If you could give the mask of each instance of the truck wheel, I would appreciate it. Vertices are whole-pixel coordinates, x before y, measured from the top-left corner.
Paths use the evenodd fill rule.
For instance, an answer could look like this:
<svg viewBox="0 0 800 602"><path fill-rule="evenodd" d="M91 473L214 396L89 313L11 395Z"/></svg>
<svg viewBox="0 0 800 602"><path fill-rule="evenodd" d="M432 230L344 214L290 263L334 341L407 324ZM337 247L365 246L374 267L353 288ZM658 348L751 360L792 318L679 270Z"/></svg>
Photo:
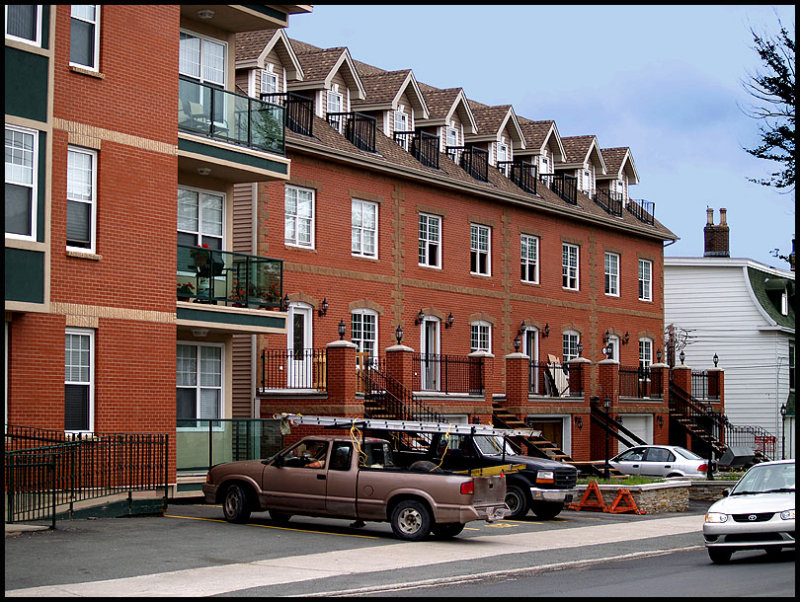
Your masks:
<svg viewBox="0 0 800 602"><path fill-rule="evenodd" d="M246 491L242 485L235 483L228 487L225 493L223 501L223 512L227 521L234 523L240 523L244 522L250 517L251 511L248 501Z"/></svg>
<svg viewBox="0 0 800 602"><path fill-rule="evenodd" d="M435 524L432 529L433 534L442 538L449 538L454 537L461 533L465 526L463 523L446 523L442 524Z"/></svg>
<svg viewBox="0 0 800 602"><path fill-rule="evenodd" d="M425 505L415 500L401 500L394 508L391 514L390 522L393 531L398 538L410 541L417 541L422 539L429 534L431 527L431 520L430 513Z"/></svg>
<svg viewBox="0 0 800 602"><path fill-rule="evenodd" d="M534 502L531 509L537 517L542 520L549 520L555 518L563 509L563 504L556 502Z"/></svg>
<svg viewBox="0 0 800 602"><path fill-rule="evenodd" d="M505 502L511 511L507 518L516 519L522 518L528 513L528 501L527 496L523 489L517 485L509 485L506 493Z"/></svg>
<svg viewBox="0 0 800 602"><path fill-rule="evenodd" d="M436 464L432 462L424 460L420 460L411 464L409 470L413 471L424 472L429 472L440 473L442 472L441 468L438 468Z"/></svg>

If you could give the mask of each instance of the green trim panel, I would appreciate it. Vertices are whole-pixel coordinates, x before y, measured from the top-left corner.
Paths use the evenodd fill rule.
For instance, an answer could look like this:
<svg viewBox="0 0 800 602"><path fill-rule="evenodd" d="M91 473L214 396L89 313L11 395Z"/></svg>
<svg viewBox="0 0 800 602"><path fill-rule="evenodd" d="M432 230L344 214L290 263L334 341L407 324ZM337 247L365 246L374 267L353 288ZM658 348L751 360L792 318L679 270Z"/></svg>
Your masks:
<svg viewBox="0 0 800 602"><path fill-rule="evenodd" d="M243 153L228 149L224 149L216 146L203 144L198 142L179 138L178 143L179 150L207 156L212 159L218 159L264 170L269 170L286 176L288 172L288 164L257 157L248 153Z"/></svg>
<svg viewBox="0 0 800 602"><path fill-rule="evenodd" d="M265 15L280 21L285 25L289 24L288 23L288 17L287 13L285 13L271 7L262 5L241 5L251 10Z"/></svg>
<svg viewBox="0 0 800 602"><path fill-rule="evenodd" d="M271 328L284 329L286 325L285 318L273 316L263 316L248 314L243 314L224 312L216 312L212 310L198 310L186 308L177 308L177 318L180 320L188 320L200 322L213 323L241 326L249 326L263 328Z"/></svg>
<svg viewBox="0 0 800 602"><path fill-rule="evenodd" d="M48 58L40 55L27 52L6 45L5 50L5 113L7 114L43 122L47 122L48 68Z"/></svg>
<svg viewBox="0 0 800 602"><path fill-rule="evenodd" d="M44 303L44 253L41 252L5 247L5 301L12 301L34 303Z"/></svg>

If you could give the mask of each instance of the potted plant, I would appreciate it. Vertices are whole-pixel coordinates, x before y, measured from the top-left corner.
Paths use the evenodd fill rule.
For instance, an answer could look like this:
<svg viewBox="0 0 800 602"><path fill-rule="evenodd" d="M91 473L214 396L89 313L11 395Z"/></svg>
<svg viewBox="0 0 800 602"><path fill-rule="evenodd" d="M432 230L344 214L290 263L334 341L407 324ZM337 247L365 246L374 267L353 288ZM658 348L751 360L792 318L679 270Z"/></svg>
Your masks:
<svg viewBox="0 0 800 602"><path fill-rule="evenodd" d="M183 301L188 301L194 293L194 286L190 282L177 283L177 294L178 300Z"/></svg>
<svg viewBox="0 0 800 602"><path fill-rule="evenodd" d="M215 251L209 247L206 242L189 252L191 256L200 276L207 277L219 276L223 273L224 263L222 259L220 251L216 251L218 256L215 261L214 255Z"/></svg>
<svg viewBox="0 0 800 602"><path fill-rule="evenodd" d="M233 280L232 283L231 293L228 298L229 300L233 301L233 307L242 307L247 301L247 294L244 287L240 284L238 280Z"/></svg>

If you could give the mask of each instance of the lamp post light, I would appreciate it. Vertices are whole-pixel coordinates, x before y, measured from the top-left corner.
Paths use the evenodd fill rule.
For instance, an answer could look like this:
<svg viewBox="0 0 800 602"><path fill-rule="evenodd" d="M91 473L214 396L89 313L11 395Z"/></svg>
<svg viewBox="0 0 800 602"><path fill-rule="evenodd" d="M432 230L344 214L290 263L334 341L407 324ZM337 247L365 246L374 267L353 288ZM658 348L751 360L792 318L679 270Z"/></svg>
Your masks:
<svg viewBox="0 0 800 602"><path fill-rule="evenodd" d="M395 330L395 335L397 342L398 345L400 345L404 334L404 332L401 325L398 325L396 331Z"/></svg>
<svg viewBox="0 0 800 602"><path fill-rule="evenodd" d="M782 434L781 453L781 459L786 459L785 452L785 418L787 411L786 405L785 403L780 406L780 414L782 418L781 429Z"/></svg>
<svg viewBox="0 0 800 602"><path fill-rule="evenodd" d="M713 471L713 459L714 455L713 450L713 444L709 441L709 448L708 457L709 455L707 474L707 480L714 480ZM712 405L709 400L707 404L707 409L710 422L709 432L714 436L714 425L715 421L714 419Z"/></svg>
<svg viewBox="0 0 800 602"><path fill-rule="evenodd" d="M340 340L343 340L344 336L346 332L346 327L345 323L343 319L341 319L339 324L338 325L338 333L340 337Z"/></svg>
<svg viewBox="0 0 800 602"><path fill-rule="evenodd" d="M604 401L606 430L605 437L605 460L604 475L605 479L610 479L609 454L609 414L611 403L610 397L607 395Z"/></svg>

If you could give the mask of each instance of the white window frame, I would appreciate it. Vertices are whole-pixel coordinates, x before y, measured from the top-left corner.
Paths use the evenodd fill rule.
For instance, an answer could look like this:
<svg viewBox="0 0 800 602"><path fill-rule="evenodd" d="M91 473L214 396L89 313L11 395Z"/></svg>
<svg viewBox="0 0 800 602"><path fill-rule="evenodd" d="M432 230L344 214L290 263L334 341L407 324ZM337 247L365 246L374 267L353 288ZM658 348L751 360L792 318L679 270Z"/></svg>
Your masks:
<svg viewBox="0 0 800 602"><path fill-rule="evenodd" d="M35 46L41 47L42 11L42 5L32 5L34 12L33 18L35 31L33 39L26 38L17 36L9 33L9 19L8 14L9 6L32 6L30 5L5 5L5 37L10 40L14 40Z"/></svg>
<svg viewBox="0 0 800 602"><path fill-rule="evenodd" d="M24 147L24 142L22 148L16 148L12 145L11 149L6 144L6 156L11 151L12 157L12 164L6 163L5 174L5 183L30 189L29 226L31 234L24 234L5 232L5 237L22 240L36 240L38 221L38 176L39 154L39 131L5 124L6 136L10 131L26 137L30 136L32 142L30 153ZM31 162L30 168L25 165L24 156L22 165L13 163L15 152L19 156L20 152L25 156L30 154ZM30 182L25 181L30 178Z"/></svg>
<svg viewBox="0 0 800 602"><path fill-rule="evenodd" d="M178 189L178 204L181 205L181 191L196 195L196 228L190 228L178 222L177 231L182 234L192 235L195 239L194 244L198 246L214 241L219 241L209 245L210 249L225 250L226 210L226 195L222 192L180 185ZM206 208L203 200L209 197L219 198L221 216L217 229L212 230L204 226L211 223L216 224L216 220L213 222L205 217ZM182 213L178 211L179 221Z"/></svg>
<svg viewBox="0 0 800 602"><path fill-rule="evenodd" d="M284 234L284 243L289 246L311 249L315 249L315 198L316 190L292 185L286 185L285 189ZM310 215L301 214L298 210L301 202L310 205ZM305 224L308 228L308 239L301 238L299 224ZM295 209L290 211L290 204L292 195ZM300 199L302 194L304 198Z"/></svg>
<svg viewBox="0 0 800 602"><path fill-rule="evenodd" d="M611 252L605 252L604 259L605 287L605 295L609 296L620 297L620 254Z"/></svg>
<svg viewBox="0 0 800 602"><path fill-rule="evenodd" d="M195 393L195 418L182 418L178 416L176 420L217 420L225 418L225 344L178 340L176 347L176 389L193 389ZM180 346L196 348L194 371L195 380L194 384L181 384L177 371L181 368L177 353ZM218 376L218 383L203 382L203 364L209 360L202 357L202 350L210 348L217 349L219 353L219 371L204 373ZM202 409L201 390L211 390L216 391L218 396L217 409L218 415L214 417L200 416ZM192 427L179 427L179 430L191 430L208 428L199 424Z"/></svg>
<svg viewBox="0 0 800 602"><path fill-rule="evenodd" d="M645 369L649 368L653 362L653 340L647 337L639 339L639 366Z"/></svg>
<svg viewBox="0 0 800 602"><path fill-rule="evenodd" d="M470 352L484 352L491 353L492 345L492 327L489 322L482 320L478 320L470 323Z"/></svg>
<svg viewBox="0 0 800 602"><path fill-rule="evenodd" d="M64 367L65 401L66 405L66 386L73 386L87 387L88 391L87 423L86 428L67 428L66 422L67 418L65 404L64 411L64 432L74 432L78 433L94 431L95 397L95 333L94 329L68 328L65 331L65 362ZM70 335L88 339L88 363L67 363L71 356L66 351L68 338ZM74 378L74 371L68 370L68 366L80 370L84 367L88 368L87 373L87 378Z"/></svg>
<svg viewBox="0 0 800 602"><path fill-rule="evenodd" d="M580 333L573 330L567 330L562 333L562 362L564 366L569 361L578 357L579 357L577 347L580 342Z"/></svg>
<svg viewBox="0 0 800 602"><path fill-rule="evenodd" d="M91 24L93 28L93 51L92 64L85 64L72 61L72 54L70 48L70 65L96 72L99 72L100 34L101 5L71 5L70 20L70 24L72 25L73 20ZM75 11L88 6L93 6L95 11L94 20L79 14ZM74 35L71 29L70 36Z"/></svg>
<svg viewBox="0 0 800 602"><path fill-rule="evenodd" d="M378 203L354 198L352 202L351 231L351 252L353 256L374 259L378 259L378 230L379 208ZM365 212L369 207L374 217L373 223L369 224L364 220ZM371 251L367 250L371 245Z"/></svg>
<svg viewBox="0 0 800 602"><path fill-rule="evenodd" d="M652 286L653 262L645 259L639 259L639 275L638 279L639 283L639 300L644 301L652 301Z"/></svg>
<svg viewBox="0 0 800 602"><path fill-rule="evenodd" d="M261 69L260 94L274 94L279 93L279 77L273 70L274 68L272 64L269 64L267 69ZM265 85L268 81L270 85Z"/></svg>
<svg viewBox="0 0 800 602"><path fill-rule="evenodd" d="M425 213L419 213L418 221L419 243L419 266L442 269L442 220L441 216ZM436 224L436 230L435 235L431 235L431 225Z"/></svg>
<svg viewBox="0 0 800 602"><path fill-rule="evenodd" d="M607 349L606 358L619 361L620 345L620 340L618 336L614 335L610 335L608 340L606 343L606 351Z"/></svg>
<svg viewBox="0 0 800 602"><path fill-rule="evenodd" d="M562 243L562 288L569 290L579 290L580 286L579 276L580 256L580 246L570 243Z"/></svg>
<svg viewBox="0 0 800 602"><path fill-rule="evenodd" d="M454 126L446 126L445 131L445 146L459 146L459 129Z"/></svg>
<svg viewBox="0 0 800 602"><path fill-rule="evenodd" d="M89 237L88 246L70 244L69 240L66 241L66 248L74 251L94 253L96 249L96 225L98 205L97 200L97 189L98 155L97 151L69 145L67 161L67 217L69 213L69 203L78 203L88 205L90 210L89 225ZM78 182L72 183L71 173L81 167L74 164L72 157L82 156L90 159L90 174L89 181L90 189L88 199L76 195L74 187Z"/></svg>
<svg viewBox="0 0 800 602"><path fill-rule="evenodd" d="M491 276L492 271L491 260L491 228L485 225L472 223L470 226L470 273L474 275ZM481 259L484 259L485 265L481 266Z"/></svg>
<svg viewBox="0 0 800 602"><path fill-rule="evenodd" d="M539 284L539 237L522 233L520 242L521 256L521 281L526 283Z"/></svg>
<svg viewBox="0 0 800 602"><path fill-rule="evenodd" d="M367 352L368 356L371 361L377 359L378 355L378 315L376 311L368 309L356 309L351 311L351 342L356 345L356 353L362 353ZM371 332L367 331L371 328Z"/></svg>
<svg viewBox="0 0 800 602"><path fill-rule="evenodd" d="M184 48L179 51L179 73L192 78L200 82L211 84L224 89L227 81L227 65L228 51L227 42L214 38L198 34L193 31L181 29L180 35L197 40L199 45L197 51L196 63L197 67L196 71L186 69L187 65L184 59L187 55L188 50ZM221 69L210 71L209 58L206 45L216 46L220 47L222 51ZM211 76L218 72L221 74L221 79Z"/></svg>

